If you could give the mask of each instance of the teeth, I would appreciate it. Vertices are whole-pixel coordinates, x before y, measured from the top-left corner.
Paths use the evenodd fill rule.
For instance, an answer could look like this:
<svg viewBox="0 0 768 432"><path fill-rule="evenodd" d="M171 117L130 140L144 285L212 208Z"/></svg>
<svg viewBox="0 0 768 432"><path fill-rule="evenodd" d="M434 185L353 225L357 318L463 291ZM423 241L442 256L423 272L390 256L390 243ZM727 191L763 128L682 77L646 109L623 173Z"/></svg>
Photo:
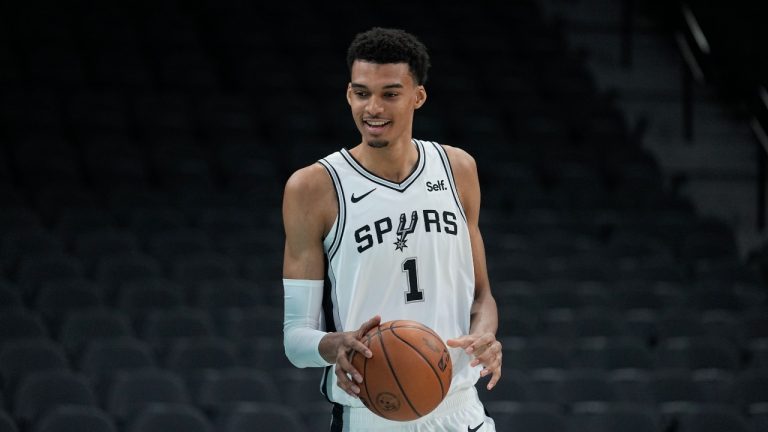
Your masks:
<svg viewBox="0 0 768 432"><path fill-rule="evenodd" d="M372 121L368 120L370 121L366 121L366 123L372 126L380 126L384 125L388 123L388 121Z"/></svg>

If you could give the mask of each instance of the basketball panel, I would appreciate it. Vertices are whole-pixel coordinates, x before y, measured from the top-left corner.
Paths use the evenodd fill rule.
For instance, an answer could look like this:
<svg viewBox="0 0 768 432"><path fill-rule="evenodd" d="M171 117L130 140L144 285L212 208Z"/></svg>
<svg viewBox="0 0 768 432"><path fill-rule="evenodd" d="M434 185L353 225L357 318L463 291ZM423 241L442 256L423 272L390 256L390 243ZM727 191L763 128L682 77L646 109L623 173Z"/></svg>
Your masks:
<svg viewBox="0 0 768 432"><path fill-rule="evenodd" d="M397 379L398 384L402 389L407 402L412 406L419 416L425 415L433 410L443 399L443 386L433 366L429 363L429 359L420 353L416 347L404 340L397 337L390 331L384 331L382 335L389 362Z"/></svg>
<svg viewBox="0 0 768 432"><path fill-rule="evenodd" d="M440 337L429 329L422 326L418 327L393 326L391 330L394 336L404 341L409 344L427 359L428 363L432 365L435 373L442 383L443 391L443 398L448 392L452 378L452 363L449 351Z"/></svg>
<svg viewBox="0 0 768 432"><path fill-rule="evenodd" d="M419 417L419 413L414 410L408 401L398 380L382 345L385 340L384 335L390 332L386 331L371 338L370 348L374 356L365 362L364 386L361 386L361 399L374 412L387 419L401 421L413 420Z"/></svg>

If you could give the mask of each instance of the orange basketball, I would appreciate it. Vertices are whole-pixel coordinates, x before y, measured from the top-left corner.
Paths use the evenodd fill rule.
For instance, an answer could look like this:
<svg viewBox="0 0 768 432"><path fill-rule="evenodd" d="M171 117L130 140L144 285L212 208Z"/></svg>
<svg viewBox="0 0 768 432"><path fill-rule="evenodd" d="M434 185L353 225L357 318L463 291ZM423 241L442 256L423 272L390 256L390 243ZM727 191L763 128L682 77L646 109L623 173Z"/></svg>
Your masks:
<svg viewBox="0 0 768 432"><path fill-rule="evenodd" d="M434 410L446 395L450 387L452 376L452 362L447 348L442 339L430 328L418 322L406 320L396 320L383 323L367 333L363 340L374 355L370 359L354 351L351 362L363 377L363 381L359 386L361 390L359 396L366 407L376 414L389 420L406 421L417 419Z"/></svg>

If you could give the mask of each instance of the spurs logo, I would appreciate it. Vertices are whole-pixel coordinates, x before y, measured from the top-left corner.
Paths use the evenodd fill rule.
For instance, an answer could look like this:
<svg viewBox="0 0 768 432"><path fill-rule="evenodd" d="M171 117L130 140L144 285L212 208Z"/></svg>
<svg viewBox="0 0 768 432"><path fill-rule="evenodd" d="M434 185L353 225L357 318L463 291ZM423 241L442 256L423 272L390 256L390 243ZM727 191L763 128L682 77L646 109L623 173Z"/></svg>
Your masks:
<svg viewBox="0 0 768 432"><path fill-rule="evenodd" d="M396 250L404 251L407 246L406 244L407 240L407 235L413 233L415 230L418 219L418 215L417 211L412 211L410 223L407 228L405 227L406 221L406 216L404 212L400 216L400 220L397 232L398 237L396 243L395 241Z"/></svg>

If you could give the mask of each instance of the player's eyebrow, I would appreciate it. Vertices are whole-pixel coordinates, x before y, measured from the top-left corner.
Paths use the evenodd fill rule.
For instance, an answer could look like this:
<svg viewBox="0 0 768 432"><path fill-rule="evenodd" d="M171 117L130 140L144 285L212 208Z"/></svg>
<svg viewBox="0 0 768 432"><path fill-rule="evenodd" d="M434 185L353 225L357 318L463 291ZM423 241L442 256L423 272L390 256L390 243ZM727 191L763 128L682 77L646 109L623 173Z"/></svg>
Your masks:
<svg viewBox="0 0 768 432"><path fill-rule="evenodd" d="M404 88L403 84L398 83L394 83L392 84L388 84L382 87L383 89L400 88ZM351 83L351 87L353 88L360 89L368 89L368 87L362 84L356 83Z"/></svg>

